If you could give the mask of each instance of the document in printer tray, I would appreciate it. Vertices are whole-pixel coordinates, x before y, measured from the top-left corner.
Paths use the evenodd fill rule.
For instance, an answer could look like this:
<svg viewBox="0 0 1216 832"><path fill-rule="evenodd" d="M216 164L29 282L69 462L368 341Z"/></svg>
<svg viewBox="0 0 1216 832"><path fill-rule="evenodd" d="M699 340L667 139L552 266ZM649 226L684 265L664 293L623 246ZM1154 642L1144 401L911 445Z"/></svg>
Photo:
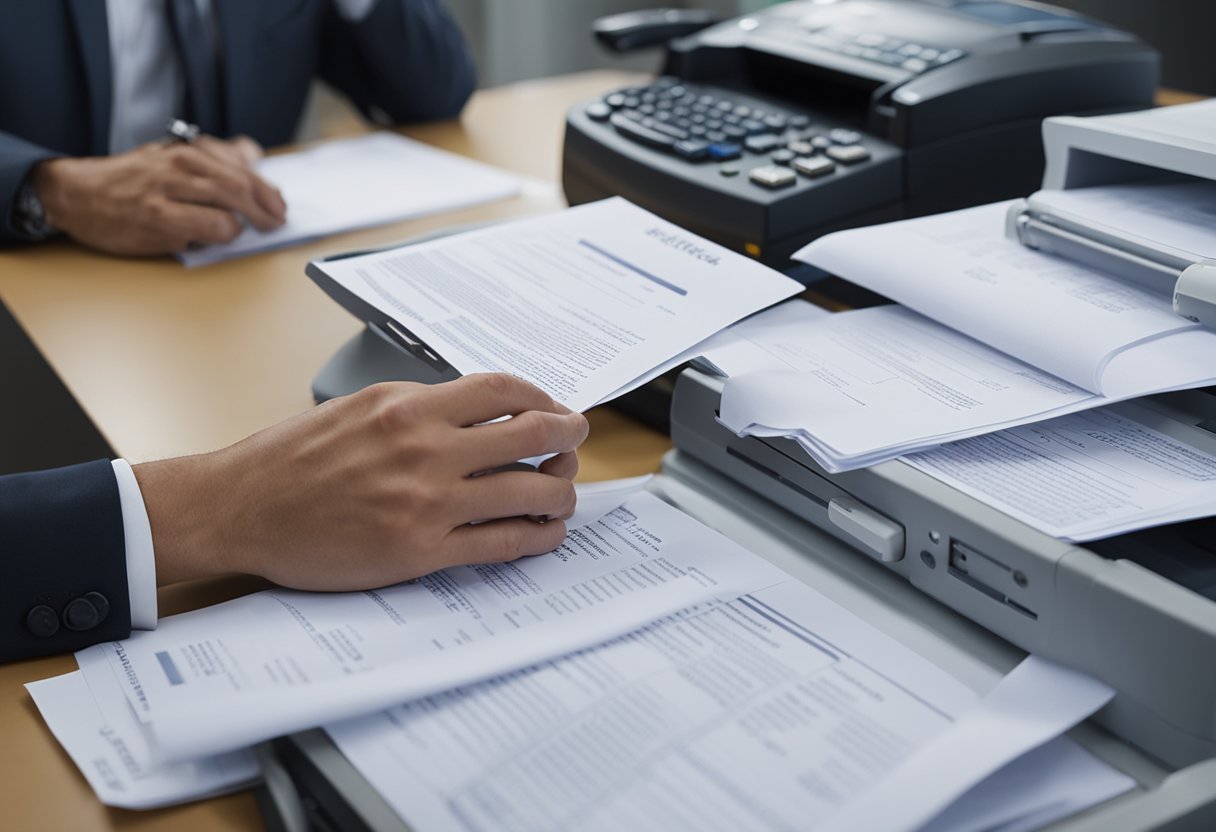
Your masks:
<svg viewBox="0 0 1216 832"><path fill-rule="evenodd" d="M708 361L728 376L721 404L721 421L738 434L793 437L829 472L861 467L938 445L1157 392L1208 385L1216 381L1216 333L1173 315L1167 298L1061 260L1024 249L1003 237L1004 203L944 215L837 233L814 242L797 256L905 304L824 315L798 301L757 315L729 331L737 343L709 350Z"/></svg>

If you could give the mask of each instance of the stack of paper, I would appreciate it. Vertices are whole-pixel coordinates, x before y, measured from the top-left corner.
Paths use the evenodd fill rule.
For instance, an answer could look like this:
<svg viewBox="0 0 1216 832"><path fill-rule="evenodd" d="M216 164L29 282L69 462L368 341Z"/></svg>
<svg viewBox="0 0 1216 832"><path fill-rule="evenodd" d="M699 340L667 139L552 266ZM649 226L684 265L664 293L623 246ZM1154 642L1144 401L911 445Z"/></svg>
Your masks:
<svg viewBox="0 0 1216 832"><path fill-rule="evenodd" d="M635 492L609 514L579 529L553 554L503 565L452 570L381 592L316 595L275 590L166 620L158 630L80 652L81 672L28 686L49 724L105 803L138 808L199 797L248 783L257 773L248 743L323 723L346 755L415 829L788 829L915 830L951 806L935 829L978 830L1029 816L1049 820L1120 794L1135 784L1065 740L1049 742L1108 701L1113 691L1094 680L1039 660L1029 659L982 699L923 658L773 566L648 494ZM1032 769L1015 761L1037 748Z"/></svg>
<svg viewBox="0 0 1216 832"><path fill-rule="evenodd" d="M542 217L514 222L394 250L311 265L336 285L395 321L461 373L494 371L511 373L535 384L572 409L581 411L629 391L701 351L691 349L734 321L802 291L801 284L747 258L698 237L617 197Z"/></svg>
<svg viewBox="0 0 1216 832"><path fill-rule="evenodd" d="M1175 436L1149 426L1164 419L1134 403L1126 403L953 443L905 458L906 462L1052 536L1073 541L1090 541L1152 526L1216 515L1216 462L1211 433L1179 423L1169 425Z"/></svg>
<svg viewBox="0 0 1216 832"><path fill-rule="evenodd" d="M185 251L177 257L188 266L199 266L292 245L329 234L418 217L510 197L519 192L522 181L517 176L394 134L382 132L350 139L336 140L294 153L271 156L257 163L257 173L280 189L287 204L287 222L280 228L264 233L248 227L233 242Z"/></svg>
<svg viewBox="0 0 1216 832"><path fill-rule="evenodd" d="M830 235L810 244L797 257L899 301L904 307L880 307L825 316L803 310L770 319L761 314L743 336L753 347L708 351L714 364L744 361L742 374L722 365L730 377L722 397L721 420L740 435L788 436L796 440L829 472L859 468L943 444L1143 395L1216 383L1216 334L1173 314L1168 296L1151 293L1074 264L1024 249L1001 235L1006 203Z"/></svg>

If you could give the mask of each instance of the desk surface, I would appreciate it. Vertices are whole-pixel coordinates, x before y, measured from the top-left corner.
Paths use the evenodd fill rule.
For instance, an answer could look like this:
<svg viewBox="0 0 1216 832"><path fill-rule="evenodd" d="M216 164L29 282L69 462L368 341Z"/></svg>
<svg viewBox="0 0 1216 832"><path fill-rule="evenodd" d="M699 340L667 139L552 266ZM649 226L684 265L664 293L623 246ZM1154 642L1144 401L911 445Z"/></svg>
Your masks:
<svg viewBox="0 0 1216 832"><path fill-rule="evenodd" d="M189 271L168 258L133 260L103 257L64 242L0 254L0 295L117 453L135 461L216 449L311 406L310 382L318 367L361 326L304 277L303 263L322 254L391 242L446 225L486 221L558 209L564 205L557 184L509 201L335 237L301 247ZM261 829L250 792L144 814L108 809L98 802L66 754L50 736L22 684L76 669L70 655L0 666L0 801L4 814L0 826L15 829ZM630 82L635 76L612 72L594 72L481 91L474 96L461 120L406 129L406 135L551 183L558 182L563 115L570 104ZM592 433L581 454L581 479L598 480L654 471L670 440L610 410L591 412ZM256 580L235 578L167 588L160 593L161 614L185 611L263 587ZM328 136L362 131L359 121L344 115L326 119L321 130Z"/></svg>

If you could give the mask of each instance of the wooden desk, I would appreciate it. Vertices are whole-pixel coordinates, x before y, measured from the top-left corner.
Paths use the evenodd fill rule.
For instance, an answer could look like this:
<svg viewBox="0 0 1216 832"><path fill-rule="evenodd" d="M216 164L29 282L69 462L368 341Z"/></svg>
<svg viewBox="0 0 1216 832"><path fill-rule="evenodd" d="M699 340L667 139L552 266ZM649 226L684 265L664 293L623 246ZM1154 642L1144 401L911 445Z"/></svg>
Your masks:
<svg viewBox="0 0 1216 832"><path fill-rule="evenodd" d="M557 184L565 108L637 77L613 72L595 72L477 92L460 121L406 129L409 136L554 184L511 201L335 237L301 247L189 271L170 259L126 260L95 255L64 241L0 255L0 294L114 449L137 462L218 448L311 406L310 380L321 364L361 326L313 285L302 270L306 260L326 253L391 242L446 225L484 221L554 210L564 205ZM76 669L70 655L0 666L0 827L15 829L261 829L253 798L248 792L171 809L141 813L107 809L98 802L82 777L51 736L21 685ZM614 412L591 412L592 432L583 452L581 479L598 480L654 471L669 439ZM161 614L184 611L261 588L255 579L229 579L169 588L160 592ZM322 132L330 136L363 130L358 121L348 116L328 120Z"/></svg>

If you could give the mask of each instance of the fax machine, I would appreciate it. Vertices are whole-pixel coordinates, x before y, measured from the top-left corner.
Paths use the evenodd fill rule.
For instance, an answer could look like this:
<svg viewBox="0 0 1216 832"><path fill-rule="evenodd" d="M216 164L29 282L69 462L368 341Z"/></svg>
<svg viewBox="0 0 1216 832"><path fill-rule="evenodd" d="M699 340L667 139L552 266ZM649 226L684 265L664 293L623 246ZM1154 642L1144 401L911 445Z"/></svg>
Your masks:
<svg viewBox="0 0 1216 832"><path fill-rule="evenodd" d="M931 213L1022 195L1035 188L1043 170L1038 128L1045 115L1138 109L1152 105L1157 79L1157 54L1148 46L1104 24L1041 4L979 0L840 0L831 3L789 2L670 41L663 76L655 82L613 91L568 112L562 174L566 196L573 205L618 194L695 232L774 265L783 265L795 249L827 231Z"/></svg>

